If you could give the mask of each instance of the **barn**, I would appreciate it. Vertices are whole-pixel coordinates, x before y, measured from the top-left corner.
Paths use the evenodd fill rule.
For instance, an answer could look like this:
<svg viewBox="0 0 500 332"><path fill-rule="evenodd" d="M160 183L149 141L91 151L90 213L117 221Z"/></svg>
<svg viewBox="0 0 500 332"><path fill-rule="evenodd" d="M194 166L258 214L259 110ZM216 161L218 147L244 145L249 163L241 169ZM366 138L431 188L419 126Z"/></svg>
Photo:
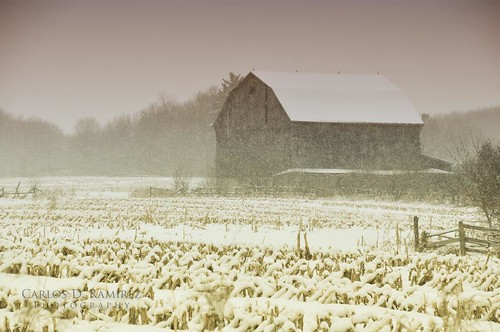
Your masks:
<svg viewBox="0 0 500 332"><path fill-rule="evenodd" d="M348 169L353 170L411 170L429 168L448 169L448 164L422 155L420 151L420 134L423 124L421 117L401 90L381 75L360 75L272 72L250 72L231 90L214 123L216 138L216 167L218 176L228 178L265 177L296 169L317 170Z"/></svg>

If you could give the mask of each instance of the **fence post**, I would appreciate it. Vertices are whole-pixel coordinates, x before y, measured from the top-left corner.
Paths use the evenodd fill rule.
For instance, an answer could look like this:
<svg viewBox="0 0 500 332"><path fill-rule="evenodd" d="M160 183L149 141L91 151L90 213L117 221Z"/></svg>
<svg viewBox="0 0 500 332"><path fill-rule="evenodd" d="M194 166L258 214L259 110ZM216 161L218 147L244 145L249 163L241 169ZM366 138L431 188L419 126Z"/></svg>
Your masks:
<svg viewBox="0 0 500 332"><path fill-rule="evenodd" d="M15 192L13 196L14 197L20 197L19 189L20 185L20 182L18 182L18 184L15 190Z"/></svg>
<svg viewBox="0 0 500 332"><path fill-rule="evenodd" d="M418 221L418 217L416 216L414 216L413 223L414 235L415 251L419 251L420 250L419 245L419 236Z"/></svg>
<svg viewBox="0 0 500 332"><path fill-rule="evenodd" d="M458 229L460 245L460 255L466 255L466 249L465 234L465 230L463 226L463 221L459 221L458 225Z"/></svg>
<svg viewBox="0 0 500 332"><path fill-rule="evenodd" d="M425 231L422 232L422 237L420 241L421 245L421 249L422 249L426 247L428 243L428 236L429 234Z"/></svg>

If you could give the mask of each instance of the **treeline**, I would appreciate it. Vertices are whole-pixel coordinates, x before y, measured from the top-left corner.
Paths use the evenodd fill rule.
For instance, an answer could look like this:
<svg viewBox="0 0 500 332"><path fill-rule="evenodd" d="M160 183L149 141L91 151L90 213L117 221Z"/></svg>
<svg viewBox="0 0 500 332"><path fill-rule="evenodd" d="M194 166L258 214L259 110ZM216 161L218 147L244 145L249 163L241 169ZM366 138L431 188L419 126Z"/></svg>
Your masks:
<svg viewBox="0 0 500 332"><path fill-rule="evenodd" d="M215 135L212 124L230 89L236 85L242 77L231 73L228 79L224 79L220 87L212 87L183 103L178 102L171 98L164 96L141 112L132 116L120 116L103 125L93 118L86 118L78 120L71 135L64 135L58 127L40 120L16 118L0 110L0 176L84 175L172 175L178 171L186 175L208 175L213 171L215 160Z"/></svg>
<svg viewBox="0 0 500 332"><path fill-rule="evenodd" d="M187 103L178 103L167 97L162 98L159 102L153 104L136 116L122 116L114 119L102 127L96 120L89 118L80 120L76 123L74 135L70 139L70 145L74 154L70 168L82 174L109 175L169 175L181 169L187 174L205 174L210 169L215 151L213 128L211 126L220 103L218 94L216 90L210 90L199 94Z"/></svg>
<svg viewBox="0 0 500 332"><path fill-rule="evenodd" d="M50 174L55 174L63 171L66 160L67 143L62 131L55 125L36 119L27 119L16 118L8 114L4 111L0 110L0 176L16 176Z"/></svg>
<svg viewBox="0 0 500 332"><path fill-rule="evenodd" d="M473 153L482 142L487 140L499 146L500 144L500 107L491 108L472 111L462 113L454 112L447 114L428 117L424 115L424 120L425 124L421 134L421 142L423 152L429 155L443 159L453 161L466 151Z"/></svg>

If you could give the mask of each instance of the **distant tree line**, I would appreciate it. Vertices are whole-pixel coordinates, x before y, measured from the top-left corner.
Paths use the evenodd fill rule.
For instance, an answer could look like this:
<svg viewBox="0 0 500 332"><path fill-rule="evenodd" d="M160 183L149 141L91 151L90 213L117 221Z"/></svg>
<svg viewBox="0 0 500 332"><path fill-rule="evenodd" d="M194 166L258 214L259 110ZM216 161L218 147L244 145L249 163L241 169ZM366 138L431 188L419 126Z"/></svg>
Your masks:
<svg viewBox="0 0 500 332"><path fill-rule="evenodd" d="M61 130L55 125L36 119L24 119L16 118L8 114L4 111L0 109L0 176L15 176L49 174L55 174L61 172L66 161L67 144L66 138Z"/></svg>
<svg viewBox="0 0 500 332"><path fill-rule="evenodd" d="M463 152L467 151L473 154L477 149L477 145L484 141L489 141L493 144L500 145L500 113L500 107L490 108L460 113L454 112L448 114L432 116L424 115L423 118L425 123L421 135L421 139L422 149L424 153L435 157L451 161L456 163L456 149L458 145Z"/></svg>
<svg viewBox="0 0 500 332"><path fill-rule="evenodd" d="M17 118L0 109L0 176L82 175L172 175L180 170L189 175L209 175L214 168L215 156L215 134L211 125L229 92L240 80L242 76L230 73L229 77L223 80L220 87L212 87L196 95L188 101L181 103L167 96L161 96L159 100L137 114L120 116L103 125L93 118L84 118L77 121L72 134L66 135L56 126L41 120Z"/></svg>

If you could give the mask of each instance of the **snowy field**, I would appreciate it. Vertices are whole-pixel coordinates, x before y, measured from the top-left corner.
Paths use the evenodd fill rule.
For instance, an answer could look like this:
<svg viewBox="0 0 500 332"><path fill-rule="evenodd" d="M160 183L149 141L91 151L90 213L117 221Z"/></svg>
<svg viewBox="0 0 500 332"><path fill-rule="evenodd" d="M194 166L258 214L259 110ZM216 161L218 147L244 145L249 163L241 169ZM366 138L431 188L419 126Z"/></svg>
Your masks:
<svg viewBox="0 0 500 332"><path fill-rule="evenodd" d="M188 331L211 330L238 331L424 331L500 331L500 261L494 257L445 255L434 253L417 253L413 252L412 217L419 216L421 229L434 231L454 227L459 220L473 223L482 218L477 209L433 204L351 200L335 198L327 199L232 197L179 197L147 198L137 197L136 192L149 186L165 188L174 186L170 178L110 178L68 177L66 178L0 179L0 187L12 190L20 180L25 189L36 183L43 191L41 197L24 199L0 198L0 331L26 328L35 331ZM204 179L195 179L192 185L200 185Z"/></svg>

